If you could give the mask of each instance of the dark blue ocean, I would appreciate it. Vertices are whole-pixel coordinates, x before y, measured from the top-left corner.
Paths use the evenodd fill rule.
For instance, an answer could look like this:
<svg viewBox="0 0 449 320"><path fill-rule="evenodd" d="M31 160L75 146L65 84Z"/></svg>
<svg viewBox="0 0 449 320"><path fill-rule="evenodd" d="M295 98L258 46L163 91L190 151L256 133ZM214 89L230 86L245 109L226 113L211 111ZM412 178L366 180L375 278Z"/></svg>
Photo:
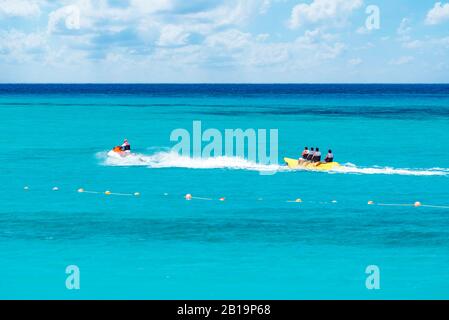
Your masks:
<svg viewBox="0 0 449 320"><path fill-rule="evenodd" d="M66 298L70 299L113 298L161 299L301 299L330 298L382 299L449 298L449 85L240 85L99 84L57 85L0 84L0 136L2 141L0 199L0 298ZM185 129L192 133L193 121L201 121L202 130L215 129L224 133L226 129L273 129L278 131L277 158L273 164L258 163L241 157L215 155L206 159L175 154L170 149L177 143L169 140L174 129ZM328 172L286 169L282 157L298 158L304 146L331 149L342 168ZM121 159L109 158L107 152L125 138L131 141L133 156ZM77 265L80 271L80 290L67 290L65 282L67 265ZM376 265L380 271L380 290L368 290L365 285L368 265ZM187 202L185 194L190 194L195 198Z"/></svg>

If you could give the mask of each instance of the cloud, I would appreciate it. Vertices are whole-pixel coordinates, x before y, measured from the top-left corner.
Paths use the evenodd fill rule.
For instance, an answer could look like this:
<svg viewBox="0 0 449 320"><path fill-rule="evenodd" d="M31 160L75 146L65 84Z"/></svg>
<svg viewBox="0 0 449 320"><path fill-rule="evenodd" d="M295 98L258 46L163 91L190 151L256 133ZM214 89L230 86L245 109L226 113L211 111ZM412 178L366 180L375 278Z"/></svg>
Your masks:
<svg viewBox="0 0 449 320"><path fill-rule="evenodd" d="M188 41L190 33L185 30L182 26L174 25L167 25L162 27L160 34L159 40L157 41L157 45L162 46L178 46L185 45Z"/></svg>
<svg viewBox="0 0 449 320"><path fill-rule="evenodd" d="M410 63L410 62L414 61L414 57L410 56L402 56L396 59L392 59L390 62L391 65L402 65Z"/></svg>
<svg viewBox="0 0 449 320"><path fill-rule="evenodd" d="M45 52L46 47L46 43L45 36L40 33L26 33L18 31L13 29L8 31L0 31L0 57L3 56L12 61L28 61L33 59L36 54L40 54Z"/></svg>
<svg viewBox="0 0 449 320"><path fill-rule="evenodd" d="M244 46L248 47L250 52L243 51L241 60L245 61L247 65L268 67L281 66L286 70L290 70L309 69L335 59L345 50L346 46L341 42L337 40L335 36L324 32L319 28L314 30L308 30L301 36L297 38L292 42L278 42L258 43L253 41L252 37L246 39L249 43Z"/></svg>
<svg viewBox="0 0 449 320"><path fill-rule="evenodd" d="M265 33L260 33L262 34L258 34L256 38L257 41L259 41L263 42L269 39L270 35L271 34Z"/></svg>
<svg viewBox="0 0 449 320"><path fill-rule="evenodd" d="M403 18L397 30L397 34L401 36L403 36L408 35L411 31L412 30L410 26L410 20L407 18Z"/></svg>
<svg viewBox="0 0 449 320"><path fill-rule="evenodd" d="M201 44L187 44L183 46L169 47L158 46L149 58L153 64L164 65L174 68L183 69L195 67L209 69L226 68L230 72L234 70L256 70L260 68L267 70L282 70L286 72L293 70L305 70L313 68L335 59L345 50L346 46L332 35L318 29L306 31L304 35L297 38L293 41L269 41L267 35L253 34L234 28L207 35Z"/></svg>
<svg viewBox="0 0 449 320"><path fill-rule="evenodd" d="M402 44L404 48L411 49L415 49L423 47L424 43L423 41L419 40L412 40L405 42Z"/></svg>
<svg viewBox="0 0 449 320"><path fill-rule="evenodd" d="M362 0L313 0L313 2L309 4L301 3L296 5L292 10L289 22L289 27L293 29L297 28L308 23L319 23L324 21L333 20L344 18L354 10L360 8L363 2Z"/></svg>
<svg viewBox="0 0 449 320"><path fill-rule="evenodd" d="M342 81L351 80L350 75L370 71L394 76L400 65L416 64L419 71L426 62L444 60L449 52L449 38L439 38L436 28L433 35L423 32L421 25L397 12L396 28L385 30L382 34L371 37L368 42L354 32L363 34L371 32L364 27L357 28L364 19L363 10L354 11L362 5L362 0L295 0L291 6L286 2L275 7L276 0L63 0L59 1L29 0L30 4L35 3L40 13L39 19L34 18L38 11L34 9L29 11L0 7L0 18L7 17L0 31L0 66L3 71L6 66L14 74L14 69L34 64L33 72L48 65L47 77L59 75L69 82L72 76L77 79L112 81L179 81L215 80L246 81L288 80L297 81ZM386 57L386 61L376 60L379 54L389 50L397 54ZM285 32L285 20L290 14L289 27L303 29ZM12 18L12 11L16 15L27 15L28 20ZM349 19L351 14L358 15L351 25ZM77 71L87 76L81 79ZM403 67L405 72L414 68Z"/></svg>
<svg viewBox="0 0 449 320"><path fill-rule="evenodd" d="M0 18L3 14L4 16L21 17L38 16L41 12L39 5L41 1L36 1L14 0L0 0Z"/></svg>
<svg viewBox="0 0 449 320"><path fill-rule="evenodd" d="M434 6L427 14L425 22L429 25L435 25L443 22L449 20L449 3L442 4L441 2L437 2Z"/></svg>
<svg viewBox="0 0 449 320"><path fill-rule="evenodd" d="M246 46L250 43L251 39L251 35L249 33L245 33L235 29L217 33L209 36L206 40L205 44L210 47L222 47L228 49L234 49L241 48Z"/></svg>
<svg viewBox="0 0 449 320"><path fill-rule="evenodd" d="M49 16L47 29L48 33L57 32L64 29L71 30L76 30L80 29L80 8L75 5L69 5L58 9L50 13Z"/></svg>
<svg viewBox="0 0 449 320"><path fill-rule="evenodd" d="M372 29L367 29L366 26L363 26L359 27L356 31L356 33L361 35L370 34L372 31Z"/></svg>
<svg viewBox="0 0 449 320"><path fill-rule="evenodd" d="M431 42L436 45L442 47L446 49L449 49L449 37L445 37L441 38L433 39Z"/></svg>
<svg viewBox="0 0 449 320"><path fill-rule="evenodd" d="M349 65L354 66L360 65L363 61L361 58L352 58L354 59L350 59L348 62Z"/></svg>

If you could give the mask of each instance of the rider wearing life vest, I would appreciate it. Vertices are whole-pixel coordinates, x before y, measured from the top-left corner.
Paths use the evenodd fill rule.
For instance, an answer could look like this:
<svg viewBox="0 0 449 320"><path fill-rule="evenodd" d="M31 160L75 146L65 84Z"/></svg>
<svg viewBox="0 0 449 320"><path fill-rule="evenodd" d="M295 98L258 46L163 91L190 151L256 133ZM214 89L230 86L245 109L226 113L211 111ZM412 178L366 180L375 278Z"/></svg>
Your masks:
<svg viewBox="0 0 449 320"><path fill-rule="evenodd" d="M312 147L309 152L307 156L307 160L306 158L307 161L311 161L313 160L314 152L315 154L314 149L313 147Z"/></svg>
<svg viewBox="0 0 449 320"><path fill-rule="evenodd" d="M131 151L131 147L127 139L124 139L124 141L122 145L121 146L121 150L125 152L130 153Z"/></svg>
<svg viewBox="0 0 449 320"><path fill-rule="evenodd" d="M321 160L321 151L320 153L319 148L316 148L316 150L313 155L312 160L312 162L320 162Z"/></svg>
<svg viewBox="0 0 449 320"><path fill-rule="evenodd" d="M302 155L302 159L307 160L307 159L309 152L308 147L304 147L306 148L303 150L301 157Z"/></svg>
<svg viewBox="0 0 449 320"><path fill-rule="evenodd" d="M333 162L334 156L332 152L332 150L328 150L328 154L326 155L325 162L328 163Z"/></svg>

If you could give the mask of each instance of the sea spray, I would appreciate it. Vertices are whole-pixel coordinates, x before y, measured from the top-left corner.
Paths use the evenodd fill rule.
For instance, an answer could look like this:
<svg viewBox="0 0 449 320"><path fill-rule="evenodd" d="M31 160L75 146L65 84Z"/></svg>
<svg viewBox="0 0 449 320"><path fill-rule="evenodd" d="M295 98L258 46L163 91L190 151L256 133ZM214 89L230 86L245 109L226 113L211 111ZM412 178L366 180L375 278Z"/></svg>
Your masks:
<svg viewBox="0 0 449 320"><path fill-rule="evenodd" d="M110 166L141 166L154 169L161 168L211 169L248 170L250 171L267 172L281 172L314 171L309 169L289 169L287 166L274 164L262 164L240 157L234 157L222 156L203 158L195 158L181 155L172 151L160 151L150 155L142 154L134 154L121 158L116 158L108 157L106 152L97 153L97 157L101 160L103 165ZM347 163L331 171L320 172L320 173L339 174L394 175L423 176L449 176L449 168L398 168L374 166L372 167L360 167L351 163Z"/></svg>

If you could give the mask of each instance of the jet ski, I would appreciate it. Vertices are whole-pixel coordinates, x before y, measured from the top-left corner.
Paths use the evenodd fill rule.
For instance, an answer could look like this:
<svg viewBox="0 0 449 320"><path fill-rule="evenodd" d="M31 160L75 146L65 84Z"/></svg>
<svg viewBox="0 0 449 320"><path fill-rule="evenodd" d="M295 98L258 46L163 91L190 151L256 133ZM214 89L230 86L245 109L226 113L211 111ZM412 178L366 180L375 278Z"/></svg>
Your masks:
<svg viewBox="0 0 449 320"><path fill-rule="evenodd" d="M123 158L131 155L131 153L122 150L121 146L117 146L110 150L107 155L110 157L117 158Z"/></svg>
<svg viewBox="0 0 449 320"><path fill-rule="evenodd" d="M339 163L335 162L321 162L313 163L309 162L299 163L298 159L284 158L284 160L288 167L292 169L303 169L315 171L329 171L342 166Z"/></svg>

